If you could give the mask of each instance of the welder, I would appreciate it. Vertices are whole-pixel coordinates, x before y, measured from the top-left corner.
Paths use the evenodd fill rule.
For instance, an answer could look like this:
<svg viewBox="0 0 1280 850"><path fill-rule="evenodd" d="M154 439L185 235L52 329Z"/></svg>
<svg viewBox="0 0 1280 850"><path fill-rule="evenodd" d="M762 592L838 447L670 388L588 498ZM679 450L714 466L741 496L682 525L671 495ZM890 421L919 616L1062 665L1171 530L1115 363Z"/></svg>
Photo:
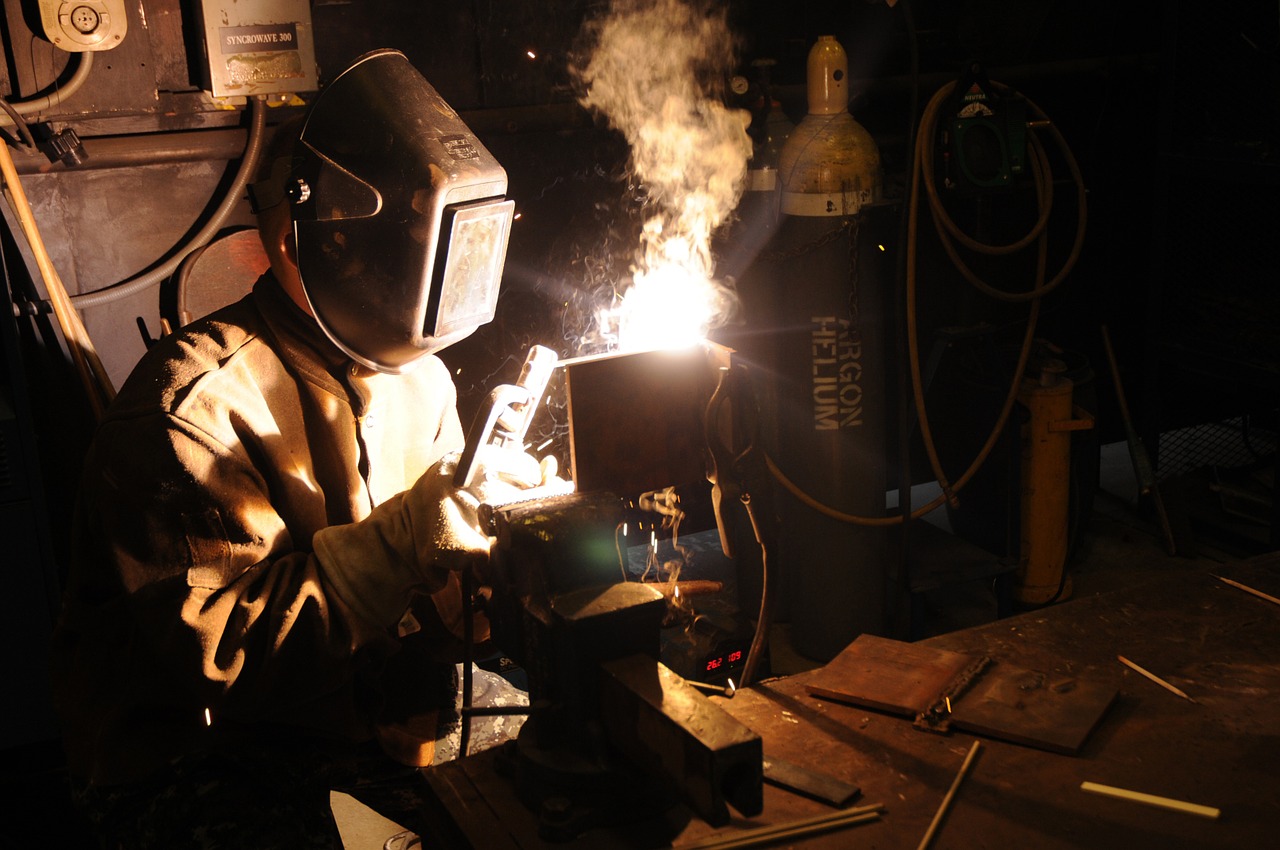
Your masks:
<svg viewBox="0 0 1280 850"><path fill-rule="evenodd" d="M247 297L175 332L147 351L100 424L85 467L77 514L74 559L54 651L56 690L74 793L110 847L342 847L328 797L338 787L375 806L403 795L417 768L438 760L456 720L457 670L471 609L462 597L462 570L482 572L490 543L476 523L477 506L555 475L519 449L486 449L474 487L452 486L462 440L451 376L435 353L492 318L511 217L504 172L401 53L379 51L362 57L325 87L300 119L280 125L251 192L270 268ZM486 625L472 620L471 637L484 640Z"/></svg>

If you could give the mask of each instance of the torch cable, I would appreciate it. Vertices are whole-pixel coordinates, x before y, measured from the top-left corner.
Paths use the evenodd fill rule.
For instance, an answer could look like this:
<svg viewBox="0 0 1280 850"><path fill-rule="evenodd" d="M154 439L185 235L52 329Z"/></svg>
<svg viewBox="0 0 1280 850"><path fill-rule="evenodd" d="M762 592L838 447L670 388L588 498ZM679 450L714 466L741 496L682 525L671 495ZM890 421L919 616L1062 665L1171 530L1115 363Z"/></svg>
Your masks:
<svg viewBox="0 0 1280 850"><path fill-rule="evenodd" d="M761 553L762 586L760 607L755 630L745 661L738 688L746 688L754 682L759 660L767 641L772 622L773 600L776 594L772 592L771 584L776 584L776 578L770 569L771 549L752 504L750 494L744 492L740 500L746 512Z"/></svg>
<svg viewBox="0 0 1280 850"><path fill-rule="evenodd" d="M160 283L169 277L190 253L208 244L221 228L236 205L242 201L249 182L257 168L264 142L267 108L260 98L250 98L250 128L241 162L232 183L207 222L188 242L174 251L167 260L150 271L94 291L72 297L72 303L83 309L101 306L136 294Z"/></svg>
<svg viewBox="0 0 1280 850"><path fill-rule="evenodd" d="M33 115L59 104L80 90L88 79L94 63L94 54L91 50L76 54L79 58L77 67L65 85L55 89L45 96L24 101L10 102L10 104L19 115L24 116ZM0 116L0 127L13 119L7 116Z"/></svg>

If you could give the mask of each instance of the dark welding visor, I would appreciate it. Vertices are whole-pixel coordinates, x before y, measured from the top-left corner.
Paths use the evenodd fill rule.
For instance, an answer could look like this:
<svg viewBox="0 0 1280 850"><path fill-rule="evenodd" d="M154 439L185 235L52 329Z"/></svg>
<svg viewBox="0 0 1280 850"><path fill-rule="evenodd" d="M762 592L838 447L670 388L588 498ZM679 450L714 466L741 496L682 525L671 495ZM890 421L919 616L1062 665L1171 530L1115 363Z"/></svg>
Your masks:
<svg viewBox="0 0 1280 850"><path fill-rule="evenodd" d="M507 174L426 79L396 50L380 50L361 57L320 92L308 111L284 189L292 204L300 278L312 311L328 337L356 361L382 372L398 373L415 359L459 341L493 318L515 205L505 198Z"/></svg>

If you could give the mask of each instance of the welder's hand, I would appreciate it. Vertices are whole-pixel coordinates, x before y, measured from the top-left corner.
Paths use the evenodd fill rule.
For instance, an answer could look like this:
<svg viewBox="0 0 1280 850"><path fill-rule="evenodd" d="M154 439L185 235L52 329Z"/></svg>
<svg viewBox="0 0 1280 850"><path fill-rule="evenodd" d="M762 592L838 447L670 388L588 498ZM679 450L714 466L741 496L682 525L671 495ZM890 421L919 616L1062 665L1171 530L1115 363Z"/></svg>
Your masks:
<svg viewBox="0 0 1280 850"><path fill-rule="evenodd" d="M481 500L476 487L462 491L452 485L458 457L452 453L428 469L413 486L376 507L368 517L356 523L325 528L315 534L312 543L317 560L340 598L358 614L383 626L394 624L401 616L413 589L433 593L445 586L451 572L482 565L489 555L489 538L480 530L476 512Z"/></svg>
<svg viewBox="0 0 1280 850"><path fill-rule="evenodd" d="M529 454L518 449L486 445L477 453L477 467L471 491L481 503L497 506L519 501L572 492L572 484L558 477L558 464L554 456L548 456L539 461Z"/></svg>
<svg viewBox="0 0 1280 850"><path fill-rule="evenodd" d="M422 569L442 568L453 571L461 569L481 558L487 558L489 549L488 537L480 528L476 512L483 498L476 488L458 489L453 482L459 454L451 453L427 470L404 495L403 514L410 527L418 563Z"/></svg>

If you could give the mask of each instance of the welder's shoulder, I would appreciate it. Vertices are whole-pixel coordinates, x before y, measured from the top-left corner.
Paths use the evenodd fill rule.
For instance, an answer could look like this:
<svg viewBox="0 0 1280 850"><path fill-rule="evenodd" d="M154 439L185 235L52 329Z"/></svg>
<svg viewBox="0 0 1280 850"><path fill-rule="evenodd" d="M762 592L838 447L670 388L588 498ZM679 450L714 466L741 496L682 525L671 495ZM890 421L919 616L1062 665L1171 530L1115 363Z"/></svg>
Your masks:
<svg viewBox="0 0 1280 850"><path fill-rule="evenodd" d="M164 337L146 352L120 390L109 414L111 419L125 419L158 414L177 414L196 390L202 393L234 392L233 384L243 384L245 373L273 369L280 357L267 345L264 321L256 308L247 299L223 308Z"/></svg>

